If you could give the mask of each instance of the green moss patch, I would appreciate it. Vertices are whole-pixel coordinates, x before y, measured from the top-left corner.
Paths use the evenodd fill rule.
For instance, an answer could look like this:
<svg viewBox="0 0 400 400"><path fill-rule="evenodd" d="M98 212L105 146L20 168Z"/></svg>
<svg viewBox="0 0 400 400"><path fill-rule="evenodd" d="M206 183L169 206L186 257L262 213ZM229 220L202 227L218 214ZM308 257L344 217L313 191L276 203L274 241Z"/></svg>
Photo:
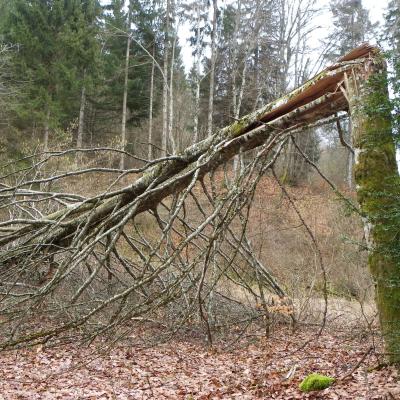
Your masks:
<svg viewBox="0 0 400 400"><path fill-rule="evenodd" d="M330 377L314 373L309 375L303 380L299 386L300 390L304 392L308 392L312 391L321 390L325 389L332 385L332 384L335 380L336 379Z"/></svg>

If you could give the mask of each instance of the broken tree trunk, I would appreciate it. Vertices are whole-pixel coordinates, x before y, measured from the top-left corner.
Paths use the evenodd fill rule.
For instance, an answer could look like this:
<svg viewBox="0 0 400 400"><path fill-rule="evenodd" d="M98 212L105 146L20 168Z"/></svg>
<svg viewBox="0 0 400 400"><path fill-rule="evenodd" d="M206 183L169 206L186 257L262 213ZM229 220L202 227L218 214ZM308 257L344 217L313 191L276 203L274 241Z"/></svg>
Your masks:
<svg viewBox="0 0 400 400"><path fill-rule="evenodd" d="M153 208L164 198L181 190L189 183L199 168L199 178L230 159L241 151L245 151L258 147L274 134L290 129L295 129L333 115L337 112L348 108L347 101L342 92L338 89L344 80L344 74L350 72L355 66L363 63L372 47L366 47L349 55L347 59L332 66L287 95L240 119L229 126L220 130L210 137L186 149L178 155L162 161L151 167L137 180L123 189L68 207L25 226L17 226L5 235L0 236L0 247L36 232L34 241L29 243L27 248L16 250L16 255L31 251L30 247L34 246L63 245L82 229L88 229L100 223L104 217L134 203L135 209L132 216ZM17 188L4 188L0 193L12 192ZM47 227L42 235L37 233L38 227ZM207 161L200 161L207 155Z"/></svg>
<svg viewBox="0 0 400 400"><path fill-rule="evenodd" d="M394 147L391 133L390 110L384 105L389 101L384 76L384 65L377 50L369 45L364 45L356 49L303 85L285 96L242 118L211 136L176 155L147 164L141 177L127 187L78 202L57 212L37 219L11 220L0 223L0 266L14 265L30 257L32 269L36 267L34 255L69 251L72 255L62 266L49 284L40 290L40 296L56 287L58 280L71 273L79 262L85 262L89 254L98 257L94 247L107 237L104 260L108 260L120 236L125 238L124 227L135 215L150 210L164 231L171 228L172 222L164 225L156 208L167 197L181 192L184 199L191 191L195 182L242 151L246 151L267 143L268 151L277 147L281 149L285 135L336 115L340 111L346 111L350 109L356 153L355 177L357 184L358 199L363 213L370 250L369 262L372 275L376 283L376 299L388 355L392 362L400 362L400 275L398 271L397 252L393 250L393 243L398 234L394 220L396 201L398 197L398 178ZM165 258L162 269L158 263L155 269L151 269L150 260L160 247L144 256L130 238L126 238L130 246L138 253L148 272L132 286L100 303L99 311L121 298L123 310L125 300L133 290L153 281L171 265L174 255ZM91 283L106 262L98 262L96 268L88 267L88 277L71 298L73 305ZM13 187L2 185L0 196L26 196L33 181L31 181ZM185 240L201 234L203 227L218 214L226 211L220 203L215 203L213 214L195 229L185 224L185 229L190 229ZM197 298L202 308L201 292L210 252L215 248L213 234L207 249L202 278L191 278L190 285L194 285L197 279L201 281ZM81 326L97 311L91 311L83 317L52 331L52 335L73 326ZM156 296L142 304L144 308L133 315L142 315L147 309L147 302L159 298ZM173 289L185 291L179 279ZM246 185L238 179L238 188L232 190L231 197L235 197L240 184ZM280 154L278 149L276 154L268 153L273 160ZM179 215L177 211L170 213L172 220ZM173 254L180 254L181 244ZM176 200L175 204L182 205L184 200ZM27 293L34 299L36 293ZM125 261L124 267L131 273Z"/></svg>
<svg viewBox="0 0 400 400"><path fill-rule="evenodd" d="M391 114L388 92L385 62L378 53L372 58L365 62L363 68L358 68L349 77L347 86L352 126L353 142L355 150L355 180L357 187L357 198L364 216L365 235L369 251L369 267L375 286L375 294L382 332L385 342L388 359L393 363L400 363L400 266L397 246L398 240L399 226L394 219L399 209L399 179L394 142L392 133Z"/></svg>

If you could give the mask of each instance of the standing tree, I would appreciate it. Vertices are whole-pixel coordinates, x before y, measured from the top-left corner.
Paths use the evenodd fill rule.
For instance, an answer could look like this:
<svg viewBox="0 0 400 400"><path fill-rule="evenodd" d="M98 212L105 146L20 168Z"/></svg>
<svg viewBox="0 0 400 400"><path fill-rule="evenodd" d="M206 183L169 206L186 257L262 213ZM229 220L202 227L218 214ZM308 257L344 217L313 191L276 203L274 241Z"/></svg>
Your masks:
<svg viewBox="0 0 400 400"><path fill-rule="evenodd" d="M131 40L131 33L132 11L132 5L130 0L128 4L127 23L127 29L126 50L124 68L123 98L122 107L121 137L121 147L123 151L121 154L120 163L120 169L125 169L125 155L124 151L126 150L126 129L127 107L128 87L129 65L130 54Z"/></svg>
<svg viewBox="0 0 400 400"><path fill-rule="evenodd" d="M155 33L159 27L158 8L156 3L147 3L136 0L130 0L128 9L124 6L129 3L119 0L113 0L106 7L104 21L106 29L103 40L103 81L96 95L89 100L100 115L97 121L98 130L106 134L110 131L120 144L125 143L124 149L132 153L138 153L141 139L148 141L148 134L142 138L132 136L133 128L149 118L150 107L152 116L159 103L153 93L158 89L159 83L155 78L161 45L160 36ZM119 165L126 167L124 159L120 158ZM115 131L115 126L119 126L121 128ZM149 151L146 145L145 154ZM154 68L151 66L154 60ZM150 84L153 78L153 86Z"/></svg>
<svg viewBox="0 0 400 400"><path fill-rule="evenodd" d="M206 3L202 0L189 4L185 6L185 14L191 24L191 28L194 35L191 39L191 43L194 47L193 55L195 60L192 74L194 82L194 108L193 115L194 113L193 124L193 142L196 143L200 139L199 132L200 97L200 89L202 78L201 69L201 65L204 43L205 25L207 16L206 14L207 10Z"/></svg>
<svg viewBox="0 0 400 400"><path fill-rule="evenodd" d="M352 49L369 39L372 35L376 26L371 23L368 10L364 7L361 0L331 0L330 5L330 10L333 20L334 28L325 41L325 58L332 62L347 53Z"/></svg>
<svg viewBox="0 0 400 400"><path fill-rule="evenodd" d="M208 111L207 124L207 132L208 136L211 136L213 128L214 99L215 75L215 69L217 54L216 48L217 36L217 27L218 9L217 0L213 0L213 15L212 19L211 42L210 78L209 91Z"/></svg>

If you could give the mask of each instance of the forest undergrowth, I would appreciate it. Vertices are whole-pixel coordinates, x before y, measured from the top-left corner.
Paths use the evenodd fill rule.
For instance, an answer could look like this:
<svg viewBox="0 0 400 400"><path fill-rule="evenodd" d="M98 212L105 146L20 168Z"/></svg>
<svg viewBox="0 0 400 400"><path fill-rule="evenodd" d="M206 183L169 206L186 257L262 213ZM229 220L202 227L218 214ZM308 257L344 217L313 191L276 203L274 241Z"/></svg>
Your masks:
<svg viewBox="0 0 400 400"><path fill-rule="evenodd" d="M304 234L304 228L288 199L283 196L278 184L270 176L264 176L257 187L249 216L248 237L257 256L285 290L290 303L280 303L278 298L268 294L269 316L244 290L228 281L222 281L222 292L253 309L247 324L240 320L240 309L236 310L238 319L226 324L222 321L214 326L212 347L199 321L194 320L174 335L170 337L170 326L173 316L155 314L155 319L137 318L118 341L98 337L92 342L78 345L80 331L73 332L72 336L27 348L0 353L0 399L192 399L294 399L298 398L325 399L396 399L400 394L396 370L385 366L372 292L371 280L366 267L366 252L363 247L363 229L358 217L352 214L330 189L313 179L308 184L286 189L314 235L325 262L328 298L327 314L324 322L323 282L313 246ZM97 173L86 177L84 183L77 177L66 179L59 189L84 195L94 195L103 191L110 182L110 178ZM310 373L319 373L336 378L333 386L321 392L302 393L299 389L300 381ZM151 241L152 226L145 214L136 220ZM220 170L214 179L222 184L223 174ZM133 178L128 175L118 184L125 185ZM129 252L121 248L121 254L129 258ZM192 222L197 218L195 211L190 213ZM255 288L249 271L248 283ZM202 202L201 191L193 191ZM266 322L269 326L268 336L263 328ZM165 320L165 326L158 323Z"/></svg>

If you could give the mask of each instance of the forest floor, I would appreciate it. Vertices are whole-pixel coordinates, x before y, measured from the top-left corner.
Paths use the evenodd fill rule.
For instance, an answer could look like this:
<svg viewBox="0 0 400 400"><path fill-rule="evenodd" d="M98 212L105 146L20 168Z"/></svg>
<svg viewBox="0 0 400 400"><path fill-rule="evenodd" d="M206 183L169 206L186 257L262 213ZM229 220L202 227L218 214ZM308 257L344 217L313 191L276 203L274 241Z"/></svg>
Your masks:
<svg viewBox="0 0 400 400"><path fill-rule="evenodd" d="M349 334L349 329L337 330L327 329L316 338L317 327L302 328L292 335L288 327L276 328L269 339L258 336L245 337L228 349L222 340L209 350L202 341L177 339L151 348L125 345L117 347L107 354L98 353L92 348L70 345L48 348L42 346L0 354L0 399L159 399L203 399L383 399L400 399L400 384L396 370L391 367L379 366L381 359L378 355L380 348L375 336L355 328ZM314 372L328 375L337 378L336 384L321 392L303 393L298 388L300 382L308 374ZM310 341L303 349L299 349L306 341ZM289 370L294 374L287 380ZM341 379L348 374L348 379Z"/></svg>

